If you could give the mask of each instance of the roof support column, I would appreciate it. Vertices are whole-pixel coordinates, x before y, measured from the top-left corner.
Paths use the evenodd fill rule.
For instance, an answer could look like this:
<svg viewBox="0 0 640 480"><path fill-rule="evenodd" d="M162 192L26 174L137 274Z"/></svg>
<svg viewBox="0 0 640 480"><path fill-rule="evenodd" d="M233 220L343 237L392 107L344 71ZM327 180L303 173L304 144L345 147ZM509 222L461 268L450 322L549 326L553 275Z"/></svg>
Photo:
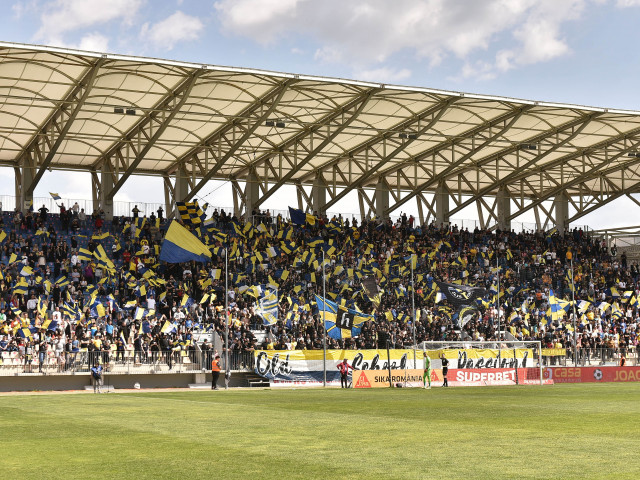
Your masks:
<svg viewBox="0 0 640 480"><path fill-rule="evenodd" d="M498 228L502 231L511 231L511 221L509 220L511 212L511 203L509 191L506 187L502 186L498 191L496 201L498 221Z"/></svg>
<svg viewBox="0 0 640 480"><path fill-rule="evenodd" d="M435 192L436 214L436 223L438 227L442 225L448 225L450 220L449 213L449 195L445 185L442 180L438 185Z"/></svg>
<svg viewBox="0 0 640 480"><path fill-rule="evenodd" d="M113 218L114 208L113 206L114 202L113 197L109 195L114 185L114 179L110 162L104 162L101 167L100 172L101 181L100 182L99 208L103 209L105 216L105 220L111 221Z"/></svg>
<svg viewBox="0 0 640 480"><path fill-rule="evenodd" d="M554 200L555 214L555 224L559 234L564 235L566 231L569 227L569 221L568 208L569 204L567 195L563 192L556 196Z"/></svg>
<svg viewBox="0 0 640 480"><path fill-rule="evenodd" d="M29 191L29 187L31 184L35 175L35 167L31 164L27 158L23 162L22 167L14 167L15 182L16 209L24 213L28 211L33 204L33 191Z"/></svg>
<svg viewBox="0 0 640 480"><path fill-rule="evenodd" d="M174 190L173 203L172 207L174 208L175 214L174 218L179 219L181 218L176 206L176 202L180 202L184 200L190 192L189 175L185 168L184 164L178 167L175 174L175 181Z"/></svg>
<svg viewBox="0 0 640 480"><path fill-rule="evenodd" d="M174 194L174 188L171 182L170 176L164 173L163 178L163 182L165 202L164 211L167 218L173 218L172 209Z"/></svg>
<svg viewBox="0 0 640 480"><path fill-rule="evenodd" d="M389 207L389 197L390 193L387 185L381 177L376 184L375 193L375 203L376 215L379 219L384 220L386 211Z"/></svg>
<svg viewBox="0 0 640 480"><path fill-rule="evenodd" d="M252 169L247 175L246 179L245 194L246 201L245 206L245 220L250 220L253 214L254 207L258 202L260 195L259 180L255 170Z"/></svg>
<svg viewBox="0 0 640 480"><path fill-rule="evenodd" d="M314 180L312 191L312 207L315 213L322 215L326 214L326 190L324 178L320 172L318 172Z"/></svg>

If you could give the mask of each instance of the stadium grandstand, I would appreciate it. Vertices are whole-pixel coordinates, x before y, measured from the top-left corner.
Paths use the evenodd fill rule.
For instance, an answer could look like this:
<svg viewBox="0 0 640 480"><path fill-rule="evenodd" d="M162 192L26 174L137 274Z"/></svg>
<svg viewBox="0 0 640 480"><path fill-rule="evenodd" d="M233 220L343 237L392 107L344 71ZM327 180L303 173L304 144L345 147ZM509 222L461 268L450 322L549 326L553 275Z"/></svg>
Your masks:
<svg viewBox="0 0 640 480"><path fill-rule="evenodd" d="M595 231L574 226L580 218L622 196L632 197L640 182L640 113L342 80L6 43L0 43L0 165L15 170L15 196L3 198L0 264L0 376L84 373L98 360L113 376L137 373L194 373L207 369L214 352L224 353L226 370L251 372L256 350L407 349L432 341L541 341L549 353L537 361L566 365L636 363L640 304L639 263L614 247L609 239L633 236L627 230ZM33 191L50 169L90 172L93 201L64 205L58 193L36 204ZM165 204L117 210L115 197L124 183L146 176L163 177ZM233 185L233 208L226 210L197 201L212 179ZM262 207L283 185L294 185L298 194L288 211L274 213ZM478 222L470 229L450 222L454 215L471 205L477 206ZM360 217L341 215L338 203L354 192L359 200ZM537 223L529 230L511 228L521 215L532 210ZM408 204L416 205L418 215L397 214ZM350 317L343 324L338 311Z"/></svg>

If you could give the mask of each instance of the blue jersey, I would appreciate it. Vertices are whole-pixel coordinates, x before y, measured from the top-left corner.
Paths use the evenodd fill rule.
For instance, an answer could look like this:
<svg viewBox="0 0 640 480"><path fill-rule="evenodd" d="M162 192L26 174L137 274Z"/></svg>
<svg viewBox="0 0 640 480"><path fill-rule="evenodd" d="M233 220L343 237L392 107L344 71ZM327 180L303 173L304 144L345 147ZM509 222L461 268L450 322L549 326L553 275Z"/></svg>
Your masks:
<svg viewBox="0 0 640 480"><path fill-rule="evenodd" d="M103 368L101 365L99 365L91 368L91 373L94 378L100 378L102 374Z"/></svg>

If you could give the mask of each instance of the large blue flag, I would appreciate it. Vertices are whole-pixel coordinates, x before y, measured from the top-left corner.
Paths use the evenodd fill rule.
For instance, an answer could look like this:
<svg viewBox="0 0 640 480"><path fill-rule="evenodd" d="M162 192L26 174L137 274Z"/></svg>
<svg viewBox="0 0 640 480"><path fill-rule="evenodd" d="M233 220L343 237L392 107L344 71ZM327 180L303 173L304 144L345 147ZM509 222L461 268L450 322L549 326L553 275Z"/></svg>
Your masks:
<svg viewBox="0 0 640 480"><path fill-rule="evenodd" d="M308 224L311 225L315 225L316 221L316 217L311 214L305 214L302 210L289 207L290 216L291 222L295 224L302 225Z"/></svg>
<svg viewBox="0 0 640 480"><path fill-rule="evenodd" d="M358 311L336 303L316 295L315 298L321 318L324 318L325 327L328 335L332 338L336 339L356 337L360 334L362 322L375 319L373 315L363 313Z"/></svg>
<svg viewBox="0 0 640 480"><path fill-rule="evenodd" d="M169 263L180 263L193 260L200 262L206 262L212 257L208 247L176 221L172 221L169 227L162 245L159 259Z"/></svg>

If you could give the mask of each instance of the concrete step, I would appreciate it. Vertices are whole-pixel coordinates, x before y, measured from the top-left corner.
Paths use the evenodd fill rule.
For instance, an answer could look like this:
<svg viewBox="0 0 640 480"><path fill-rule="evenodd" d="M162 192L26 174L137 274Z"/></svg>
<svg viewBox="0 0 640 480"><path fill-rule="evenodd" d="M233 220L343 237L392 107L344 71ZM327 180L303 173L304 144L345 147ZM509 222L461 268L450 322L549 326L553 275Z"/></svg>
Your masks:
<svg viewBox="0 0 640 480"><path fill-rule="evenodd" d="M202 383L188 384L188 387L191 389L211 389L211 383L207 382L209 383Z"/></svg>
<svg viewBox="0 0 640 480"><path fill-rule="evenodd" d="M114 386L112 385L102 385L99 390L103 393L114 392L115 390ZM84 391L93 391L94 387L91 385L85 385L84 389L86 390Z"/></svg>

